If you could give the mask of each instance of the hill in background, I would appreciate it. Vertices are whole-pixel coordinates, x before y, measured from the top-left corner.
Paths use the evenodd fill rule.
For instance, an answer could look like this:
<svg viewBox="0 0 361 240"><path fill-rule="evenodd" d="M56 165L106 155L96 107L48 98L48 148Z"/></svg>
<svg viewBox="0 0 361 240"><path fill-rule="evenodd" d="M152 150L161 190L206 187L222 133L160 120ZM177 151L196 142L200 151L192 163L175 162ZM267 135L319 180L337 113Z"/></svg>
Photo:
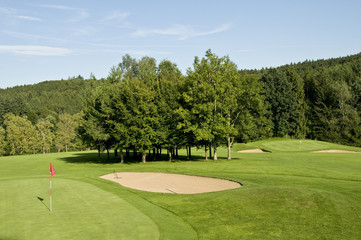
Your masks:
<svg viewBox="0 0 361 240"><path fill-rule="evenodd" d="M79 76L65 80L45 81L37 84L20 86L4 89L0 89L0 124L2 123L4 114L11 112L17 115L27 115L30 120L35 124L39 118L44 118L50 115L55 115L67 113L72 114L79 113L82 109L82 101L81 99L84 93L85 89L95 87L98 85L100 81L94 79L90 80L86 80Z"/></svg>
<svg viewBox="0 0 361 240"><path fill-rule="evenodd" d="M351 145L361 146L361 53L344 57L313 61L307 60L301 63L284 65L277 68L254 70L240 70L242 74L255 76L264 85L263 93L268 107L266 116L272 121L273 132L272 136L277 137L289 136L294 137L303 137ZM4 114L11 112L20 116L25 115L34 124L40 119L51 115L55 116L66 113L71 114L77 113L83 109L82 98L86 89L95 88L104 81L95 79L86 80L79 76L67 80L47 81L32 85L20 86L0 90L0 124L2 124ZM238 141L253 141L252 137L246 138L239 137ZM292 129L298 129L297 135Z"/></svg>

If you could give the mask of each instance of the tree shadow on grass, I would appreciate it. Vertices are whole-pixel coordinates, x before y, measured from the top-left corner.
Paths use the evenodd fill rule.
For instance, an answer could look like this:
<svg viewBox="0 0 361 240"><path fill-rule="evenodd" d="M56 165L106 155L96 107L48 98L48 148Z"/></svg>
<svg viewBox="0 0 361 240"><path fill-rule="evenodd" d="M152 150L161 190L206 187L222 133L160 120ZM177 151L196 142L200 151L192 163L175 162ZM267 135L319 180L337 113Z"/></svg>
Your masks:
<svg viewBox="0 0 361 240"><path fill-rule="evenodd" d="M64 157L60 159L68 163L89 164L89 163L96 164L113 164L120 163L120 157L115 158L114 154L111 154L109 159L107 153L101 153L99 158L97 152L82 152L78 153L75 153L70 156ZM196 155L192 155L191 159L187 159L187 156L179 155L173 157L172 162L176 162L199 161L205 161L204 156ZM147 153L147 162L169 162L169 158L167 154L160 154L156 156L152 154L148 155ZM128 164L141 163L141 156L139 153L135 158L131 151L128 158L124 155L124 164ZM218 157L219 160L227 159L228 158ZM209 159L208 161L213 161L213 159Z"/></svg>
<svg viewBox="0 0 361 240"><path fill-rule="evenodd" d="M112 164L120 162L119 160L116 160L113 158L108 159L106 153L101 153L99 158L97 152L83 152L79 153L75 153L70 156L59 158L62 160L68 163L72 163L85 164L89 163L100 164Z"/></svg>

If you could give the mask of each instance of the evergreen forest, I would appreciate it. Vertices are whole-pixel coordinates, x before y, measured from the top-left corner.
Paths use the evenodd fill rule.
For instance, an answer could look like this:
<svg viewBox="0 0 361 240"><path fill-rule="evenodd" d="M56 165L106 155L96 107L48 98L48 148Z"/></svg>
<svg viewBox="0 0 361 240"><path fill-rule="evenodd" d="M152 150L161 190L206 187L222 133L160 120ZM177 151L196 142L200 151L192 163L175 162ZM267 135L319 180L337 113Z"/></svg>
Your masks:
<svg viewBox="0 0 361 240"><path fill-rule="evenodd" d="M169 160L173 159L180 148L187 149L187 159L191 158L191 147L204 148L205 158L217 159L217 147L228 146L228 158L231 158L231 147L234 142L248 142L273 137L284 137L302 139L313 139L361 147L361 54L331 59L294 63L274 68L266 68L258 70L242 70L227 56L219 57L209 49L202 58L195 57L193 65L184 75L174 63L165 59L158 64L152 56L136 59L128 55L123 56L119 64L110 68L107 78L97 79L92 75L89 80L79 76L65 80L41 82L37 84L0 89L0 156L75 150L96 149L100 152L114 150L116 159L123 162L128 160L130 150L144 162L157 158L162 149L167 151Z"/></svg>

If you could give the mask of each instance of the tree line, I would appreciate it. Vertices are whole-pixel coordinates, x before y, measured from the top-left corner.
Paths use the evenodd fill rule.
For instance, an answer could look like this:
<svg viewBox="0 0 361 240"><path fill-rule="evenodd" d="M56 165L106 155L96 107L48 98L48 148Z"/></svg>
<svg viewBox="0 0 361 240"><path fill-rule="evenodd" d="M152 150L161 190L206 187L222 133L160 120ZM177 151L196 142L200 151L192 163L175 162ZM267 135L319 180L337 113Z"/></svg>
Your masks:
<svg viewBox="0 0 361 240"><path fill-rule="evenodd" d="M157 64L154 58L144 57L138 60L128 55L123 56L122 62L112 68L107 78L98 80L93 75L90 80L85 80L80 76L72 79L53 82L62 88L62 92L52 88L52 82L0 90L0 122L3 126L0 130L0 144L6 149L5 154L18 154L41 151L42 147L28 147L14 151L9 124L21 124L16 118L25 118L39 132L38 122L43 122L48 118L54 118L48 136L60 136L56 134L61 115L68 113L78 120L73 132L72 147L77 149L87 146L95 148L99 151L114 149L119 160L124 162L123 149L128 156L130 150L141 155L144 162L147 157L154 158L161 149L166 149L170 160L177 154L177 148L187 148L187 157L191 158L191 147L204 148L205 158L217 159L217 148L223 145L229 148L228 158L231 158L231 147L234 141L245 142L274 137L309 138L357 146L361 146L361 54L341 58L313 61L260 70L239 70L228 56L220 57L208 50L203 58L195 57L193 67L188 69L186 75L182 74L175 63L166 60ZM56 137L51 145L53 150L65 150L65 143L61 149L55 143ZM31 140L19 142L23 145Z"/></svg>
<svg viewBox="0 0 361 240"><path fill-rule="evenodd" d="M81 117L81 113L72 115L68 114L62 114L57 116L57 118L50 115L46 118L40 119L34 124L29 120L27 116L18 116L12 113L6 113L3 118L4 119L3 126L0 126L0 155L16 155L41 153L45 153L65 151L77 149L85 149L85 147L77 136L76 131L80 123Z"/></svg>
<svg viewBox="0 0 361 240"><path fill-rule="evenodd" d="M148 153L157 149L167 149L169 160L173 159L173 153L180 148L187 148L187 158L191 158L191 147L204 148L206 160L213 155L213 160L217 160L217 148L222 145L228 146L228 158L231 159L231 153L230 149L241 128L253 128L253 137L260 137L267 134L264 127L271 124L266 118L262 118L265 111L263 98L260 91L261 83L254 77L240 74L235 64L227 57L218 57L209 50L203 59L196 58L193 65L193 69L188 69L187 78L183 76L175 64L169 61L162 61L158 66L154 58L144 57L138 61L127 54L118 66L113 67L106 81L95 89L89 90L85 96L83 121L79 130L80 135L87 144L99 150L119 149L120 159L124 160L123 149L133 149L141 154L144 163ZM255 121L249 121L251 117Z"/></svg>

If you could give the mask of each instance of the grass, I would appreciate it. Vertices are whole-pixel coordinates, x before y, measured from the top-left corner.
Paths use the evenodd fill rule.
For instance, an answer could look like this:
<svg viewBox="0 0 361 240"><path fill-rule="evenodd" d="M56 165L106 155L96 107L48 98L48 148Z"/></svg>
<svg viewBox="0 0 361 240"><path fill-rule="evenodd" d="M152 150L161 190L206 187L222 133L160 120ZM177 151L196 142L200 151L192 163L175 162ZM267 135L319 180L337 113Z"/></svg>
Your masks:
<svg viewBox="0 0 361 240"><path fill-rule="evenodd" d="M61 153L7 157L0 157L0 239L171 239L349 239L361 239L361 154L327 153L310 153L311 151L331 149L360 150L360 149L317 141L299 140L271 139L248 144L236 144L233 149L233 160L226 160L226 149L219 148L220 161L203 161L203 150L193 150L194 161L156 162L123 164L104 161L98 164L96 152ZM242 188L218 192L188 195L152 193L129 189L97 177L115 171L142 171L180 173L231 179L243 183ZM51 161L57 173L53 179L53 213L49 211L49 161ZM263 148L272 152L262 154L236 153L239 149Z"/></svg>

